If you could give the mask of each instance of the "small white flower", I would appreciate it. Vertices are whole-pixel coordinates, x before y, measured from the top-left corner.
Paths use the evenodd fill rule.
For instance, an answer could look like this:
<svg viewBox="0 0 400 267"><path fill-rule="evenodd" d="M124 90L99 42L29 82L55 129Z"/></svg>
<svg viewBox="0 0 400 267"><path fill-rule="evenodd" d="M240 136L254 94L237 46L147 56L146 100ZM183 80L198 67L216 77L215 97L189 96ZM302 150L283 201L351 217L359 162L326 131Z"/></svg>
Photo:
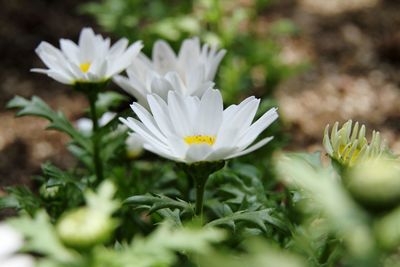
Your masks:
<svg viewBox="0 0 400 267"><path fill-rule="evenodd" d="M96 35L91 28L83 28L80 34L78 44L66 39L60 39L60 44L61 50L46 42L41 42L36 49L36 53L49 69L32 69L32 71L46 74L59 82L66 84L74 84L77 82L103 82L126 69L137 55L143 46L140 41L136 42L128 47L128 40L124 37L110 47L110 38L104 38L98 34Z"/></svg>
<svg viewBox="0 0 400 267"><path fill-rule="evenodd" d="M16 231L11 227L4 223L0 223L0 267L30 267L34 266L34 262L33 258L27 255L14 255L23 245L23 238L20 233Z"/></svg>
<svg viewBox="0 0 400 267"><path fill-rule="evenodd" d="M157 94L166 100L169 91L172 90L178 91L184 95L193 95L201 97L207 89L213 86L213 82L219 65L226 52L225 50L217 50L216 47L211 47L207 44L201 46L200 42L198 38L186 39L183 43L177 56L170 46L164 41L157 41L154 45L151 60L142 53L134 59L133 63L127 70L128 78L120 75L114 77L114 81L127 92L135 97L142 105L146 105L146 95L153 93Z"/></svg>
<svg viewBox="0 0 400 267"><path fill-rule="evenodd" d="M200 98L193 96L184 96L173 91L169 91L167 104L159 95L152 94L147 97L151 113L137 103L133 103L131 107L141 121L131 118L119 118L123 123L143 138L145 149L166 158L176 161L190 163L205 161L217 161L241 156L251 152L261 147L270 141L272 137L265 138L255 144L251 145L262 131L278 118L277 109L272 108L256 121L252 123L259 105L260 100L253 97L248 98L238 105L232 105L223 111L222 95L218 90L210 89Z"/></svg>
<svg viewBox="0 0 400 267"><path fill-rule="evenodd" d="M76 128L80 131L85 134L89 134L92 132L93 128L93 123L91 119L87 118L83 118L79 119L75 122ZM113 112L105 112L102 116L98 121L99 126L101 127L107 124L114 119L117 114Z"/></svg>

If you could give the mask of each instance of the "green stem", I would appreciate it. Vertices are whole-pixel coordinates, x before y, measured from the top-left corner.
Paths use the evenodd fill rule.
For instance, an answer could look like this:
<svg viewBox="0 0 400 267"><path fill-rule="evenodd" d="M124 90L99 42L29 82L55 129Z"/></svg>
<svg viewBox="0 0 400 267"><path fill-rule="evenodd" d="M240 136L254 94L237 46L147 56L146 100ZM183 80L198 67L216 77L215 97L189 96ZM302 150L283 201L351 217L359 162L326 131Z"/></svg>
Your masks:
<svg viewBox="0 0 400 267"><path fill-rule="evenodd" d="M208 162L198 162L190 164L180 163L177 164L186 174L189 178L193 179L194 186L195 186L196 195L195 214L193 215L200 217L201 223L203 223L203 211L205 187L208 179L211 174L219 170L225 166L225 161ZM189 181L189 186L191 185Z"/></svg>
<svg viewBox="0 0 400 267"><path fill-rule="evenodd" d="M195 214L200 217L200 218L202 222L203 216L203 206L204 200L205 186L208 179L208 177L199 179L199 177L197 177L194 180L196 191L196 199Z"/></svg>
<svg viewBox="0 0 400 267"><path fill-rule="evenodd" d="M88 94L88 98L90 106L90 111L91 117L93 124L92 138L93 148L93 161L96 175L97 179L98 182L103 180L103 169L102 162L100 156L100 145L101 137L99 129L98 118L96 110L96 106L97 94L98 93Z"/></svg>

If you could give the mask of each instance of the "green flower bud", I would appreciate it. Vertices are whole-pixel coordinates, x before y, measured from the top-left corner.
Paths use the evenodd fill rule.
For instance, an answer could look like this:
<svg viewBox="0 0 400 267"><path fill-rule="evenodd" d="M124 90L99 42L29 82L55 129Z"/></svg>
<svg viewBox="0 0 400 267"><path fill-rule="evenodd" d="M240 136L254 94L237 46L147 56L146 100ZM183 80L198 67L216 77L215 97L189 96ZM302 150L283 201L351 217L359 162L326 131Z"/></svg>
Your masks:
<svg viewBox="0 0 400 267"><path fill-rule="evenodd" d="M40 187L39 191L42 197L46 199L52 199L56 197L59 191L60 187L58 186L53 186L49 187L44 184Z"/></svg>
<svg viewBox="0 0 400 267"><path fill-rule="evenodd" d="M113 231L118 224L117 220L111 218L112 213L120 206L119 201L113 200L113 196L116 190L115 186L109 181L106 180L99 185L96 193L90 190L85 193L85 196L87 207L82 207L68 212L64 215L62 217L57 225L57 231L60 238L66 245L75 248L81 248L86 249L108 241L111 236Z"/></svg>
<svg viewBox="0 0 400 267"><path fill-rule="evenodd" d="M400 217L400 208L397 209L385 216L381 220L377 221L374 227L374 231L378 242L383 248L388 249L394 249L400 246L400 233L399 229Z"/></svg>
<svg viewBox="0 0 400 267"><path fill-rule="evenodd" d="M63 216L57 225L57 233L65 245L75 248L89 248L98 244L101 244L108 241L114 229L117 225L117 222L106 213L89 208L83 207L67 213Z"/></svg>
<svg viewBox="0 0 400 267"><path fill-rule="evenodd" d="M359 129L359 124L357 121L352 128L352 122L350 119L338 130L338 122L335 123L330 134L329 133L329 125L326 126L323 141L324 148L329 156L344 166L350 167L354 165L358 162L379 156L380 155L387 150L386 145L381 140L379 132L373 131L370 144L365 137L365 127L363 124Z"/></svg>
<svg viewBox="0 0 400 267"><path fill-rule="evenodd" d="M382 156L375 159L370 159L362 162L347 170L345 174L344 181L345 184L354 197L362 203L370 206L385 207L397 204L400 199L400 162L397 160Z"/></svg>

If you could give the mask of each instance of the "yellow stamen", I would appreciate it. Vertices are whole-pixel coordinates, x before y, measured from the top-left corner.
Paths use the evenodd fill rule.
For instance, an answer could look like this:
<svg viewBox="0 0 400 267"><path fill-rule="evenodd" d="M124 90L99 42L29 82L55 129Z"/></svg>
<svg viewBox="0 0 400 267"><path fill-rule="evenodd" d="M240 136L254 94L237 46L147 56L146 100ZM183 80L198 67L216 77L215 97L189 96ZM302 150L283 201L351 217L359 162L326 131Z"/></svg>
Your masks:
<svg viewBox="0 0 400 267"><path fill-rule="evenodd" d="M91 65L91 63L87 62L85 63L83 63L79 65L80 68L83 73L89 72L88 71Z"/></svg>
<svg viewBox="0 0 400 267"><path fill-rule="evenodd" d="M199 135L196 135L192 136L188 136L184 137L184 141L189 145L196 144L206 144L210 145L210 146L214 144L216 140L216 138L215 136Z"/></svg>

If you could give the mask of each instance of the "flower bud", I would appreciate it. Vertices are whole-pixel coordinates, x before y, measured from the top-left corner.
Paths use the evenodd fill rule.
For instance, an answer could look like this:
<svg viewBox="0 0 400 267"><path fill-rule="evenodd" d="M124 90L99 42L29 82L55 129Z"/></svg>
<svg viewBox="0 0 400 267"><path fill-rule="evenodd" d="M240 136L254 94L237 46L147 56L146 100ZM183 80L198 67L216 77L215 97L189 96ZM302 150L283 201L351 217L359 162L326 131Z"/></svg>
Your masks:
<svg viewBox="0 0 400 267"><path fill-rule="evenodd" d="M119 222L111 217L112 214L120 205L119 201L113 200L116 189L114 185L106 180L99 185L96 193L90 190L85 193L85 197L87 206L70 211L63 215L57 225L57 231L60 238L66 245L75 248L89 248L108 241L111 236L113 231Z"/></svg>
<svg viewBox="0 0 400 267"><path fill-rule="evenodd" d="M139 135L135 134L130 134L126 140L125 142L126 146L127 154L128 158L134 159L140 156L143 152L143 140Z"/></svg>
<svg viewBox="0 0 400 267"><path fill-rule="evenodd" d="M352 128L352 121L348 120L339 130L338 127L339 125L337 121L333 127L331 133L329 133L329 125L326 126L323 140L323 144L327 153L330 157L346 167L350 167L359 162L381 155L386 149L386 145L381 140L379 132L373 131L370 144L365 137L366 130L364 124L360 127L357 121Z"/></svg>
<svg viewBox="0 0 400 267"><path fill-rule="evenodd" d="M383 248L388 249L393 249L397 248L400 244L400 233L399 229L400 215L400 208L397 208L392 212L385 216L383 218L376 222L374 229L375 234L378 242Z"/></svg>
<svg viewBox="0 0 400 267"><path fill-rule="evenodd" d="M75 248L89 248L95 245L103 243L108 241L116 225L116 221L107 214L90 208L83 207L72 211L65 214L57 225L57 231L60 238L66 245Z"/></svg>
<svg viewBox="0 0 400 267"><path fill-rule="evenodd" d="M400 163L398 160L389 158L384 156L373 159L371 159L361 162L348 170L345 175L344 182L347 187L354 197L362 203L369 206L386 207L397 203L400 199Z"/></svg>
<svg viewBox="0 0 400 267"><path fill-rule="evenodd" d="M59 191L60 187L58 186L53 186L49 187L44 184L40 187L39 191L42 197L46 199L52 199L56 197Z"/></svg>

